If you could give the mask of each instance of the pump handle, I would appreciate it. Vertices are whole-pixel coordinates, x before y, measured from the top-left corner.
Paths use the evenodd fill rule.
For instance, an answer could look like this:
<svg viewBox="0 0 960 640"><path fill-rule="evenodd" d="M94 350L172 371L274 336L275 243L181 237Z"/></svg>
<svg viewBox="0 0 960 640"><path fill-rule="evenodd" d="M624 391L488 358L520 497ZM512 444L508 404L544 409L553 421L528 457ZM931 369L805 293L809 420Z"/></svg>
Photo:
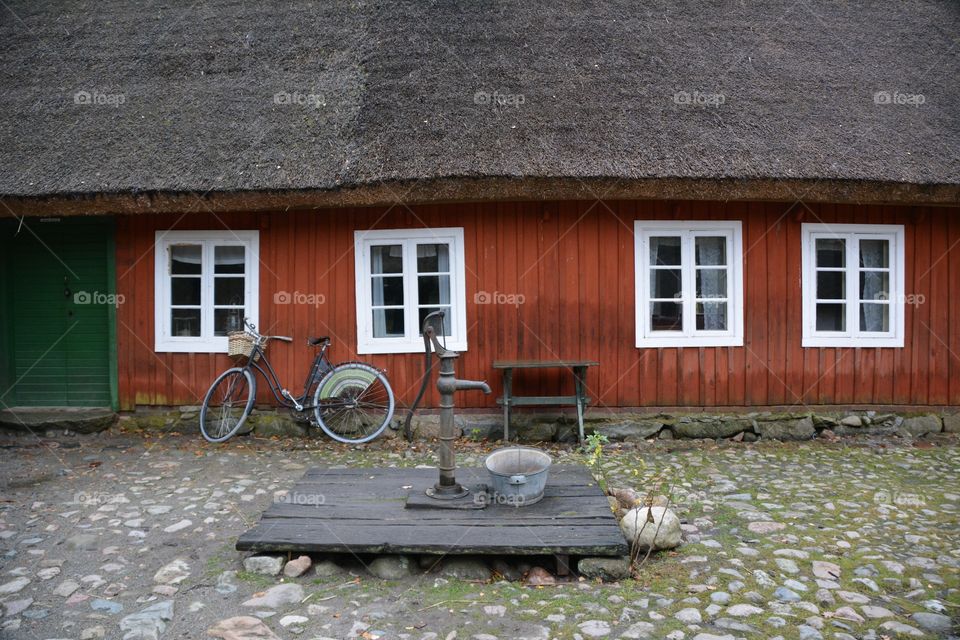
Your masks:
<svg viewBox="0 0 960 640"><path fill-rule="evenodd" d="M425 354L424 371L421 386L415 399L409 410L404 423L404 434L407 441L412 441L411 421L414 414L425 393L428 384L431 378L433 362L431 355L431 339L438 353L446 351L437 340L430 320L435 317L439 317L442 324L445 314L444 310L438 310L426 315L422 327L422 333Z"/></svg>

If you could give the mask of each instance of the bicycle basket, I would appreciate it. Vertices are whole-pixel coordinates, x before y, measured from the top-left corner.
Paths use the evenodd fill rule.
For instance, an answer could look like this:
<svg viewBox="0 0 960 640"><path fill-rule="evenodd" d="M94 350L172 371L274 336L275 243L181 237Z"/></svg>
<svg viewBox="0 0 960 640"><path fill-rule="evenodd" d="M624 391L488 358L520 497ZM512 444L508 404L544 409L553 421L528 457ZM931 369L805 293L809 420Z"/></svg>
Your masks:
<svg viewBox="0 0 960 640"><path fill-rule="evenodd" d="M249 359L254 352L254 348L256 344L256 338L243 331L235 331L228 333L228 356L240 360ZM260 359L258 351L254 360ZM265 349L265 345L261 345L261 350Z"/></svg>

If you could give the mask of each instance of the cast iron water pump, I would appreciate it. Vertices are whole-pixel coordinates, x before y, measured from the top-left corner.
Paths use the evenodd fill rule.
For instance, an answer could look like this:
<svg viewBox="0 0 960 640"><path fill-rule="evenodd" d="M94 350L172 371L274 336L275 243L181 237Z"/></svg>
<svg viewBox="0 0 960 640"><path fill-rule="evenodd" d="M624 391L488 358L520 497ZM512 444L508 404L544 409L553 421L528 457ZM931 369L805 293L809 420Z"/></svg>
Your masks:
<svg viewBox="0 0 960 640"><path fill-rule="evenodd" d="M488 395L492 391L485 381L456 380L454 370L454 363L460 354L446 349L438 339L431 320L438 317L442 329L445 312L436 311L429 314L424 318L422 329L425 351L425 369L422 385L405 421L405 432L407 439L411 437L410 425L412 417L425 392L432 369L431 346L440 360L440 367L437 386L440 396L440 430L438 456L439 481L433 486L427 489L426 494L432 498L450 500L466 496L470 491L458 483L455 478L456 464L453 442L456 438L454 415L454 392L465 390L481 390Z"/></svg>

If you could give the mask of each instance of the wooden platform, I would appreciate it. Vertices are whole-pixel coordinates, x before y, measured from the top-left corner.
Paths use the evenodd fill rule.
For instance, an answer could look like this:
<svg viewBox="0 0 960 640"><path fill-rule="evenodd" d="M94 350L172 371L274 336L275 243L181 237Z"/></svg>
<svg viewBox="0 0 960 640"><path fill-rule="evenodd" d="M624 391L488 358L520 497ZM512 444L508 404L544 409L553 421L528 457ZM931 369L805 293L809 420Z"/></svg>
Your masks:
<svg viewBox="0 0 960 640"><path fill-rule="evenodd" d="M551 468L543 500L526 507L492 504L481 510L405 508L408 495L418 495L437 480L436 469L359 468L349 469L310 468L283 501L270 505L256 526L239 537L236 546L237 550L282 552L463 554L612 556L628 554L628 548L606 498L585 466L558 465ZM457 480L469 488L489 481L485 469L463 468L457 470Z"/></svg>

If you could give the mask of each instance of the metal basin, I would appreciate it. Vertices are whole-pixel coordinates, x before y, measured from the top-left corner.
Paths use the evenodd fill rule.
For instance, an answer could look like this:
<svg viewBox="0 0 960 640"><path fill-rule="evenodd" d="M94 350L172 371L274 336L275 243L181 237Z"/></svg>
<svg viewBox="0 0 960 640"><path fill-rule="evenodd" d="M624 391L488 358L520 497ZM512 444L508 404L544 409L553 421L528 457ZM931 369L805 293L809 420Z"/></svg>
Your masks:
<svg viewBox="0 0 960 640"><path fill-rule="evenodd" d="M490 476L490 501L495 504L505 504L518 507L534 504L542 499L552 460L550 456L544 452L530 447L509 447L496 450L486 458L485 464Z"/></svg>

